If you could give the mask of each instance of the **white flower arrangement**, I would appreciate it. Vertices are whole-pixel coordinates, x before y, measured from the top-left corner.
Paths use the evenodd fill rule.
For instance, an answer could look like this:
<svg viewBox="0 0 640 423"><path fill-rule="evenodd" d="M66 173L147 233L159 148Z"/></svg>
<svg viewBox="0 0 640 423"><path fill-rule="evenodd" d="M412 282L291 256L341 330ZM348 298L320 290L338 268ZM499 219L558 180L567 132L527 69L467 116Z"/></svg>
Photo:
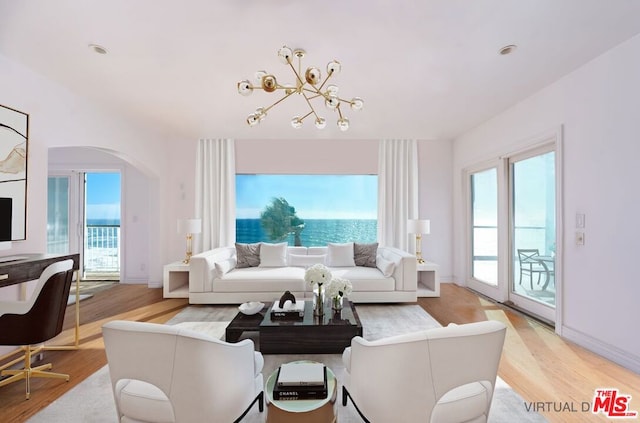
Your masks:
<svg viewBox="0 0 640 423"><path fill-rule="evenodd" d="M327 295L331 298L338 298L352 294L352 284L350 280L337 277L331 279L326 289Z"/></svg>
<svg viewBox="0 0 640 423"><path fill-rule="evenodd" d="M332 280L332 275L329 269L325 265L317 263L308 268L305 273L304 281L312 285L322 285Z"/></svg>

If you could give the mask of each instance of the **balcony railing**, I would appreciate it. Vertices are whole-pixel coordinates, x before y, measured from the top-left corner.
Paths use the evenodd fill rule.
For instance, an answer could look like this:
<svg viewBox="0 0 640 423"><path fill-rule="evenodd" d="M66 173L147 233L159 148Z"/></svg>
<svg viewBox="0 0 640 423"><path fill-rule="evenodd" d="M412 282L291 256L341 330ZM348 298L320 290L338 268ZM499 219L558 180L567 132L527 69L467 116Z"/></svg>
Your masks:
<svg viewBox="0 0 640 423"><path fill-rule="evenodd" d="M104 274L119 274L120 268L120 226L112 225L87 225L86 229L85 244L84 249L85 253L84 258L84 269L85 277L97 277Z"/></svg>

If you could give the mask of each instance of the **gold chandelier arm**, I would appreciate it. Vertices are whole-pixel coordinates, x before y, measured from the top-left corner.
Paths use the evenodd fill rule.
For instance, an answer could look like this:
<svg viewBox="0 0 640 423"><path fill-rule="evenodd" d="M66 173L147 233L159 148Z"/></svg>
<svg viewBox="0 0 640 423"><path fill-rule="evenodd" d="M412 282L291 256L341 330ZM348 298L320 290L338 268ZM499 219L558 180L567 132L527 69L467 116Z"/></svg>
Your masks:
<svg viewBox="0 0 640 423"><path fill-rule="evenodd" d="M291 91L293 92L288 93L283 97L271 105L263 109L265 113L278 104L283 101L294 93L296 91Z"/></svg>
<svg viewBox="0 0 640 423"><path fill-rule="evenodd" d="M321 91L324 86L329 80L333 75L333 73L330 73L327 77L318 88L317 88L319 92Z"/></svg>
<svg viewBox="0 0 640 423"><path fill-rule="evenodd" d="M288 62L288 63L296 77L298 82L297 81L296 87L299 89L305 85L305 83L301 78L299 73L294 67L291 62ZM301 59L298 60L301 61Z"/></svg>
<svg viewBox="0 0 640 423"><path fill-rule="evenodd" d="M312 108L312 111L311 111L299 119L300 121L304 120L304 119L312 114L316 114L315 113Z"/></svg>
<svg viewBox="0 0 640 423"><path fill-rule="evenodd" d="M319 118L314 108L306 94L306 93L303 92L302 94L305 99L311 110L311 111L309 114L305 115L305 117L312 113L317 117L315 118Z"/></svg>
<svg viewBox="0 0 640 423"><path fill-rule="evenodd" d="M337 107L336 105L336 110L338 111L339 119L343 119L343 116L341 112L340 105L339 103Z"/></svg>
<svg viewBox="0 0 640 423"><path fill-rule="evenodd" d="M309 100L313 100L319 97L325 97L324 94L320 93L315 93L314 91L310 90L306 90L304 91L310 92L314 94L316 94L307 98L309 98Z"/></svg>
<svg viewBox="0 0 640 423"><path fill-rule="evenodd" d="M309 98L311 99L314 99L321 96L325 98L327 97L327 96L316 88L312 86L315 89L303 88L303 92L304 91L311 93L316 95L313 96Z"/></svg>

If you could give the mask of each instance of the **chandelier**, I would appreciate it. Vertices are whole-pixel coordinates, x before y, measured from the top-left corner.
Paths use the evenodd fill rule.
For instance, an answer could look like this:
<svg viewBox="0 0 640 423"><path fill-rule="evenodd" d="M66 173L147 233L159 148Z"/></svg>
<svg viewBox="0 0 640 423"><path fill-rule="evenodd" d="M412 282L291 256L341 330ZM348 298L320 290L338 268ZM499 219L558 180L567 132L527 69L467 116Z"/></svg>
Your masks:
<svg viewBox="0 0 640 423"><path fill-rule="evenodd" d="M325 106L330 110L337 113L337 126L342 131L349 130L349 119L344 116L341 107L347 103L352 110L361 110L364 104L363 100L358 97L346 100L338 96L339 88L335 85L326 83L341 70L341 64L335 60L328 63L326 69L327 75L323 81L320 69L316 67L309 67L302 74L302 60L305 55L305 51L300 49L293 50L286 46L284 46L278 50L278 56L282 63L289 66L295 77L295 84L280 84L274 75L263 71L256 71L255 78L258 84L254 85L247 79L240 81L237 85L238 93L244 96L251 95L254 89L260 89L267 93L271 93L279 91L285 93L282 97L269 106L258 108L255 112L248 115L247 122L249 126L254 126L261 122L273 107L295 94L301 95L304 99L309 108L308 112L301 116L295 116L291 121L292 128L301 128L305 119L312 115L315 119L315 128L324 129L327 123L326 119L319 115L314 103L324 102ZM297 70L292 61L297 58Z"/></svg>

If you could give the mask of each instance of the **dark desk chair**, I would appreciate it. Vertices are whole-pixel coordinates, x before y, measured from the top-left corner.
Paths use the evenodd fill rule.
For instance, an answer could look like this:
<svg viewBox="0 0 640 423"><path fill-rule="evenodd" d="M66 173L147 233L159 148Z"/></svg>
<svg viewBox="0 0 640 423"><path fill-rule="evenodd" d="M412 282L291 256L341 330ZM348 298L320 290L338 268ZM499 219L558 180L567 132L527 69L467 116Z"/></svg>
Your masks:
<svg viewBox="0 0 640 423"><path fill-rule="evenodd" d="M539 249L519 249L517 250L520 267L520 274L519 283L521 286L523 274L527 274L529 276L531 289L533 290L533 278L534 274L537 274L537 284L539 285L541 281L541 275L543 274L548 275L548 270L541 262L538 257L539 257Z"/></svg>
<svg viewBox="0 0 640 423"><path fill-rule="evenodd" d="M73 260L66 260L51 264L42 273L30 298L25 301L0 301L0 345L21 346L24 350L24 369L6 371L6 367L18 363L23 358L19 358L4 366L5 370L0 371L0 376L10 376L0 381L0 387L26 378L26 399L30 397L30 377L59 378L69 381L69 375L45 371L53 368L51 363L46 364L31 368L32 356L39 354L43 346L35 346L55 337L61 333L73 274Z"/></svg>

